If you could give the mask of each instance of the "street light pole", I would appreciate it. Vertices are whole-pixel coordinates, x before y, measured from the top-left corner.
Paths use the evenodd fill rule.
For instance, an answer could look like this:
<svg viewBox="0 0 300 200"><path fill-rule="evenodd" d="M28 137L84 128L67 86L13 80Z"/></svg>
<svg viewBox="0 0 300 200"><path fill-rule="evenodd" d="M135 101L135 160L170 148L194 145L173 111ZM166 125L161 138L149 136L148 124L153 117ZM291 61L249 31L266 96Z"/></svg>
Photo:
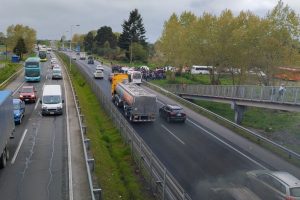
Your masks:
<svg viewBox="0 0 300 200"><path fill-rule="evenodd" d="M71 25L70 28L70 47L69 52L70 50L69 61L69 69L71 73L71 59L72 55L71 57L72 47L71 45L72 41L72 27L75 26L73 27L79 26L81 25Z"/></svg>

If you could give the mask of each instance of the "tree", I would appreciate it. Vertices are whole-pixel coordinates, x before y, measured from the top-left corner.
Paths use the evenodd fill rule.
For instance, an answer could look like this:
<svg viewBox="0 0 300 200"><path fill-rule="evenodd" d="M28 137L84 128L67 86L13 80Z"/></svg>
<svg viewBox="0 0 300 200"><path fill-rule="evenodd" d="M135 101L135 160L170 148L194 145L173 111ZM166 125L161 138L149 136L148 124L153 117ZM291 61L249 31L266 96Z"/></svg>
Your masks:
<svg viewBox="0 0 300 200"><path fill-rule="evenodd" d="M89 33L85 35L83 43L84 47L86 51L91 52L93 48L94 37L92 32L90 31L91 32L87 32Z"/></svg>
<svg viewBox="0 0 300 200"><path fill-rule="evenodd" d="M129 46L133 44L133 43L137 43L141 45L146 49L147 45L145 34L146 32L143 24L141 15L139 14L137 9L132 10L130 13L129 19L122 24L123 31L120 36L119 39L118 43L119 47L127 51L126 56L129 60L130 57Z"/></svg>
<svg viewBox="0 0 300 200"><path fill-rule="evenodd" d="M6 44L6 38L4 34L5 33L0 32L0 45Z"/></svg>
<svg viewBox="0 0 300 200"><path fill-rule="evenodd" d="M23 38L28 51L33 52L34 48L34 44L36 43L36 31L33 29L27 26L22 26L24 25L17 24L16 26L12 25L7 28L7 42L8 50L13 50L13 49L16 45L19 38Z"/></svg>
<svg viewBox="0 0 300 200"><path fill-rule="evenodd" d="M105 26L104 26L99 29L98 28L97 34L94 39L97 48L98 47L104 47L102 46L106 43L104 42L109 42L110 48L111 48L115 49L117 46L117 37L112 31L111 27Z"/></svg>
<svg viewBox="0 0 300 200"><path fill-rule="evenodd" d="M129 47L131 51L131 47L132 49L132 60L138 60L144 62L148 61L147 60L147 52L143 46L141 44L137 43L131 43L133 44Z"/></svg>
<svg viewBox="0 0 300 200"><path fill-rule="evenodd" d="M23 54L27 53L27 50L24 39L23 38L19 38L16 45L13 50L14 53L19 56L22 61L23 55Z"/></svg>

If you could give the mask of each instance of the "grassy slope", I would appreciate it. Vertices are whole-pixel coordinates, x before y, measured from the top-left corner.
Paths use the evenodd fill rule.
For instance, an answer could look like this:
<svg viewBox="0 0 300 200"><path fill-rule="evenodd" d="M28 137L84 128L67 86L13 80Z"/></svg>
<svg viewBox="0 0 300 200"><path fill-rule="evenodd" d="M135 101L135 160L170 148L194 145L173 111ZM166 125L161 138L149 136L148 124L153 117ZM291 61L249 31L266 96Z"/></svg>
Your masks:
<svg viewBox="0 0 300 200"><path fill-rule="evenodd" d="M151 199L144 189L140 180L142 180L134 172L135 167L132 162L130 155L130 148L124 144L118 131L113 125L113 124L99 104L97 99L91 89L77 70L73 66L72 70L73 84L77 93L81 108L85 118L86 124L88 128L87 135L90 140L91 138L91 150L96 162L95 169L95 173L99 184L103 190L104 195L104 199L110 200L119 199ZM61 55L65 62L68 63L68 60L65 56Z"/></svg>
<svg viewBox="0 0 300 200"><path fill-rule="evenodd" d="M285 130L289 131L293 131L299 123L300 115L299 113L291 112L278 111L267 109L263 109L252 107L248 107L245 113L242 123L243 126L249 127L262 130L271 133L277 131ZM224 117L232 121L234 120L234 112L231 108L229 104L218 103L206 101L195 101L195 103Z"/></svg>
<svg viewBox="0 0 300 200"><path fill-rule="evenodd" d="M19 69L21 66L20 64L16 63L11 63L9 62L5 64L5 67L1 68L0 69L0 85L3 82Z"/></svg>

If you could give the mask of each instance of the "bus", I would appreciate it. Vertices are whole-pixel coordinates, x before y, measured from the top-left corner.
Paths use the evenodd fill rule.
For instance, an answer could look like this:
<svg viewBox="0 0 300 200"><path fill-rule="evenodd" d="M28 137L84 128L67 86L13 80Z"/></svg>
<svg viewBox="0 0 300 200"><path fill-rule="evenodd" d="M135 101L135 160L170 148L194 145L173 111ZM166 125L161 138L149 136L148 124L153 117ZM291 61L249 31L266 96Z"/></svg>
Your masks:
<svg viewBox="0 0 300 200"><path fill-rule="evenodd" d="M38 83L41 79L41 69L40 58L36 57L31 57L27 58L24 65L25 69L25 81L30 82L37 81Z"/></svg>
<svg viewBox="0 0 300 200"><path fill-rule="evenodd" d="M39 51L39 57L41 62L46 62L47 60L47 50L43 50L45 49Z"/></svg>
<svg viewBox="0 0 300 200"><path fill-rule="evenodd" d="M279 79L289 81L300 81L300 68L290 67L278 67L277 72L274 76Z"/></svg>
<svg viewBox="0 0 300 200"><path fill-rule="evenodd" d="M191 74L211 74L213 69L213 67L211 66L199 66L193 65L191 68Z"/></svg>

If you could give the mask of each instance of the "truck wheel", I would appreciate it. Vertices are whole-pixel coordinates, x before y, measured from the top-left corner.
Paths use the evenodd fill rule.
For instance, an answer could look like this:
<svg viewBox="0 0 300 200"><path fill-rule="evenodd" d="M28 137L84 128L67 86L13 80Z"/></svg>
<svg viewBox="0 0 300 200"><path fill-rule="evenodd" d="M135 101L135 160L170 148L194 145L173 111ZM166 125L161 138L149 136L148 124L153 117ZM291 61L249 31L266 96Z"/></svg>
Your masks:
<svg viewBox="0 0 300 200"><path fill-rule="evenodd" d="M0 168L5 168L7 162L6 155L6 151L5 148L0 158Z"/></svg>

